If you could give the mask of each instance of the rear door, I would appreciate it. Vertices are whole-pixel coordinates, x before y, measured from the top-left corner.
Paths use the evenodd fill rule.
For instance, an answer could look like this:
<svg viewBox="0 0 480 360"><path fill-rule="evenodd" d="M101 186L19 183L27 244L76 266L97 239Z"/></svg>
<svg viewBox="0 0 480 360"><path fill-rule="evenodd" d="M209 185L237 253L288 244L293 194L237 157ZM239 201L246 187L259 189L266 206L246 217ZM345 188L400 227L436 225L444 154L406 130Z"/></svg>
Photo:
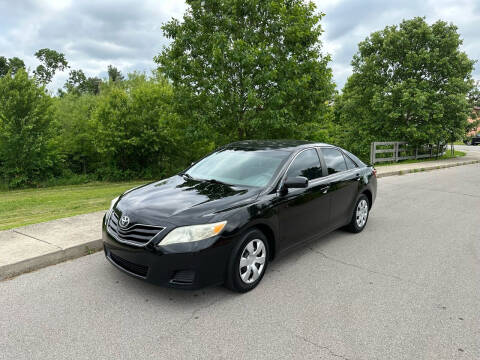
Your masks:
<svg viewBox="0 0 480 360"><path fill-rule="evenodd" d="M354 204L358 193L360 175L359 168L350 158L346 158L341 150L333 147L321 148L321 152L323 160L328 172L328 176L329 184L328 193L331 199L331 205L329 222L332 227L337 227L342 226L349 222Z"/></svg>
<svg viewBox="0 0 480 360"><path fill-rule="evenodd" d="M288 193L278 194L278 210L280 234L282 234L281 245L283 249L319 234L328 226L330 207L330 202L327 196L327 188L326 183L323 179L323 173L319 157L316 149L311 148L303 150L294 158L286 172L284 179L288 177L303 176L309 180L309 184L307 188L295 189L288 189Z"/></svg>

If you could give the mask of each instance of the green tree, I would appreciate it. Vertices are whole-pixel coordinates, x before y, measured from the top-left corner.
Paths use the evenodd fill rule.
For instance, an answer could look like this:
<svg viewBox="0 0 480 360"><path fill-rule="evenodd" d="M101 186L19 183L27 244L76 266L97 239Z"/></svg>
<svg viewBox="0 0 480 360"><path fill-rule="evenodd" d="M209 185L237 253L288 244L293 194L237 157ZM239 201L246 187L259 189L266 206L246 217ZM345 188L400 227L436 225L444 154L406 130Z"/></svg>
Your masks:
<svg viewBox="0 0 480 360"><path fill-rule="evenodd" d="M88 77L82 87L84 91L84 92L95 95L98 95L100 92L101 85L103 82L100 78L96 77Z"/></svg>
<svg viewBox="0 0 480 360"><path fill-rule="evenodd" d="M468 96L469 101L472 107L475 107L480 108L480 81L476 81L475 84L470 92Z"/></svg>
<svg viewBox="0 0 480 360"><path fill-rule="evenodd" d="M41 63L34 72L36 76L40 83L44 84L48 84L51 80L57 71L62 71L68 68L68 63L63 54L51 49L45 48L37 51L35 55Z"/></svg>
<svg viewBox="0 0 480 360"><path fill-rule="evenodd" d="M13 77L7 76L0 78L0 173L4 182L13 186L32 184L39 179L45 178L52 164L52 160L49 145L51 137L50 128L50 123L52 116L52 101L43 87L38 87L34 79L30 79L25 69L19 69Z"/></svg>
<svg viewBox="0 0 480 360"><path fill-rule="evenodd" d="M465 127L465 133L464 131L463 141L469 141L472 135L472 132L476 132L477 129L480 125L480 81L476 81L474 86L470 92L468 98L470 105L472 110L470 116L470 121L468 121Z"/></svg>
<svg viewBox="0 0 480 360"><path fill-rule="evenodd" d="M13 76L14 75L21 69L26 69L25 64L23 60L17 57L12 57L14 58L10 58L8 63L10 72Z"/></svg>
<svg viewBox="0 0 480 360"><path fill-rule="evenodd" d="M64 86L68 93L72 93L77 94L83 93L83 86L85 83L87 79L83 71L84 70L78 69L80 70L71 70L69 73L69 77L66 82Z"/></svg>
<svg viewBox="0 0 480 360"><path fill-rule="evenodd" d="M16 57L11 58L7 60L7 58L3 56L0 56L0 77L2 77L6 75L10 72L12 76L21 68L25 69L25 65L23 61L20 58Z"/></svg>
<svg viewBox="0 0 480 360"><path fill-rule="evenodd" d="M6 76L9 70L9 67L7 58L3 56L0 56L0 77Z"/></svg>
<svg viewBox="0 0 480 360"><path fill-rule="evenodd" d="M95 125L91 119L92 115L96 108L98 101L98 97L90 94L84 94L68 93L55 99L55 113L54 117L55 133L55 146L58 153L65 162L65 167L72 172L85 174L95 172L96 168L95 166L100 163L97 151L95 147L95 136L96 138Z"/></svg>
<svg viewBox="0 0 480 360"><path fill-rule="evenodd" d="M172 87L165 79L158 77L147 79L144 75L132 74L119 86L112 84L106 85L99 96L97 107L93 115L93 120L96 125L96 146L104 162L105 167L120 172L125 176L136 177L143 176L164 175L169 174L176 165L172 160L182 154L177 152L178 146L172 129L177 117L172 110Z"/></svg>
<svg viewBox="0 0 480 360"><path fill-rule="evenodd" d="M119 69L111 65L109 65L107 70L109 79L109 81L114 82L119 82L124 80L124 78Z"/></svg>
<svg viewBox="0 0 480 360"><path fill-rule="evenodd" d="M360 43L352 62L353 72L336 104L337 119L342 128L343 145L362 154L364 158L368 158L369 145L371 141L405 140L413 144L428 143L444 143L461 138L471 110L467 96L473 85L471 77L474 63L460 48L462 42L455 25L440 21L429 26L423 18L417 17L410 20L406 20L397 26L387 26L384 30L372 33L366 40Z"/></svg>
<svg viewBox="0 0 480 360"><path fill-rule="evenodd" d="M174 19L163 26L165 37L172 39L171 44L155 58L160 70L174 85L177 111L190 121L185 133L196 137L216 134L219 142L226 142L234 139L290 137L298 136L298 131L305 122L318 121L328 110L328 102L332 97L334 88L331 71L328 67L330 56L322 54L320 38L322 31L320 21L324 14L316 12L314 3L300 0L187 0L189 8L181 21Z"/></svg>
<svg viewBox="0 0 480 360"><path fill-rule="evenodd" d="M82 69L78 70L71 70L68 78L64 86L68 93L77 94L90 94L97 95L100 91L100 85L102 82L102 80L96 77L89 77L87 78Z"/></svg>

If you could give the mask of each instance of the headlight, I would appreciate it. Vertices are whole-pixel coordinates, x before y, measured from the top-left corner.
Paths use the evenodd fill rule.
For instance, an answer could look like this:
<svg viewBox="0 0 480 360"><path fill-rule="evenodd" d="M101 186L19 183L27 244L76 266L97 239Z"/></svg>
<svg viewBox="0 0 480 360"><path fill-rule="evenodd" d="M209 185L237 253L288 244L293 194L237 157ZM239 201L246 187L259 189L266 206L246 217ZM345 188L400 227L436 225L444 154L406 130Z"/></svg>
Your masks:
<svg viewBox="0 0 480 360"><path fill-rule="evenodd" d="M111 210L119 198L120 197L117 197L115 198L111 201L110 209L108 210Z"/></svg>
<svg viewBox="0 0 480 360"><path fill-rule="evenodd" d="M194 242L212 237L221 233L225 226L228 221L219 222L210 224L195 225L180 227L176 228L166 235L166 237L158 245L169 245L173 244Z"/></svg>
<svg viewBox="0 0 480 360"><path fill-rule="evenodd" d="M120 197L115 197L111 202L109 210L107 211L105 215L104 220L106 226L110 218L112 211L113 207L119 198Z"/></svg>

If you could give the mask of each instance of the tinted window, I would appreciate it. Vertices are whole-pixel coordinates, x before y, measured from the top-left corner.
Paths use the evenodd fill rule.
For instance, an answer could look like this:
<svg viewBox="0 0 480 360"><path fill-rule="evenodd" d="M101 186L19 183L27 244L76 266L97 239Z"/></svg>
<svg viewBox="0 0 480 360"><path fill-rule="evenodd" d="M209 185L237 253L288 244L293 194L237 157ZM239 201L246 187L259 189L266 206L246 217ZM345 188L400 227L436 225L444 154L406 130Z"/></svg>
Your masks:
<svg viewBox="0 0 480 360"><path fill-rule="evenodd" d="M345 154L345 159L347 166L348 169L353 169L358 167L353 160L352 160L347 156Z"/></svg>
<svg viewBox="0 0 480 360"><path fill-rule="evenodd" d="M279 169L288 158L290 153L286 151L276 150L266 150L250 151L225 149L214 153L203 159L191 167L186 173L195 179L199 179L207 180L214 179L228 184L258 187L265 187Z"/></svg>
<svg viewBox="0 0 480 360"><path fill-rule="evenodd" d="M329 175L332 174L346 170L346 164L344 158L344 157L340 151L332 148L323 148L322 151L325 160Z"/></svg>
<svg viewBox="0 0 480 360"><path fill-rule="evenodd" d="M291 164L287 173L287 177L292 177L301 176L305 177L310 180L321 177L322 173L320 162L316 150L310 149L301 152L295 159L292 164Z"/></svg>
<svg viewBox="0 0 480 360"><path fill-rule="evenodd" d="M349 157L356 163L358 167L365 167L366 165L357 157L353 154L345 150L344 149L344 153Z"/></svg>

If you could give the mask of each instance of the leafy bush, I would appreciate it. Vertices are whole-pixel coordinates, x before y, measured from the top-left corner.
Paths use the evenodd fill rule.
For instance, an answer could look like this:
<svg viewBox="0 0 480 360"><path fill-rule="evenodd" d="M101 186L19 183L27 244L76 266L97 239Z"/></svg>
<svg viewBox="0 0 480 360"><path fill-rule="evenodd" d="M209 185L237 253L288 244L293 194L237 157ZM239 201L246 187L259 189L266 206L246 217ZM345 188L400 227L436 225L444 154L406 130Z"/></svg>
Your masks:
<svg viewBox="0 0 480 360"><path fill-rule="evenodd" d="M117 171L128 172L137 177L165 176L177 168L174 160L178 160L179 142L176 141L177 134L176 129L177 116L172 109L172 89L169 83L159 76L149 79L143 75L133 74L119 86L112 82L105 87L100 94L96 108L92 115L92 122L95 129L95 146L100 156L104 168L110 168L102 174L110 174L116 177Z"/></svg>
<svg viewBox="0 0 480 360"><path fill-rule="evenodd" d="M50 127L53 113L52 100L42 87L38 87L34 79L30 78L24 69L20 68L13 76L9 72L6 76L0 77L0 175L3 182L9 186L14 187L30 185L40 180L48 178L52 174L56 159L55 153L51 146L52 134Z"/></svg>
<svg viewBox="0 0 480 360"><path fill-rule="evenodd" d="M92 114L95 110L98 102L98 97L90 94L77 95L76 93L71 93L55 99L54 104L55 111L53 124L55 135L55 145L59 157L62 161L63 169L72 173L83 174L94 172L98 167L101 162L95 144L96 133L94 124L91 118ZM69 177L68 172L64 176Z"/></svg>

